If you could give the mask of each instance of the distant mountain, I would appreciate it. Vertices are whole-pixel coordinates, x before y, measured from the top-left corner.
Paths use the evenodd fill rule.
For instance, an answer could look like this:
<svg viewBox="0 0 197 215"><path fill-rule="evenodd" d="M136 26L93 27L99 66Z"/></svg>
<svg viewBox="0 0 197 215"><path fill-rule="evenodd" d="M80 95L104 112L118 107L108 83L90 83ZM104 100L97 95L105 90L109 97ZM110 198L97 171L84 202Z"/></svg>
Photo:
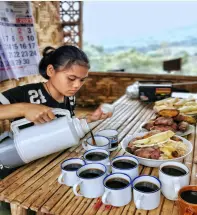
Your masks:
<svg viewBox="0 0 197 215"><path fill-rule="evenodd" d="M145 53L156 50L159 48L161 48L161 44L167 44L168 47L173 46L173 47L180 46L193 46L197 45L197 25L193 25L195 26L188 26L171 30L170 30L166 32L162 32L158 34L154 34L153 36L145 37L138 38L134 40L129 40L128 35L123 35L124 43L125 45L125 41L128 41L128 46L117 45L114 39L114 45L112 46L113 42L113 38L112 36L112 41L110 41L110 47L106 44L101 44L102 48L102 51L106 53L111 53L119 51L126 51L131 49L135 49L137 51Z"/></svg>

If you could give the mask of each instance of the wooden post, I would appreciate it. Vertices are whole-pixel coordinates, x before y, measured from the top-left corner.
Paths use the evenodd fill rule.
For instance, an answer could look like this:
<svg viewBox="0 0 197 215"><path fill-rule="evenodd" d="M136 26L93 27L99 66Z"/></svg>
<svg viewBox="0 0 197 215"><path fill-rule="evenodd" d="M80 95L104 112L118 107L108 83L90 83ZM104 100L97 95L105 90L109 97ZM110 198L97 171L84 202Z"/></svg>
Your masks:
<svg viewBox="0 0 197 215"><path fill-rule="evenodd" d="M14 215L27 215L27 210L23 208L22 207L12 203L10 204L11 210L11 214Z"/></svg>

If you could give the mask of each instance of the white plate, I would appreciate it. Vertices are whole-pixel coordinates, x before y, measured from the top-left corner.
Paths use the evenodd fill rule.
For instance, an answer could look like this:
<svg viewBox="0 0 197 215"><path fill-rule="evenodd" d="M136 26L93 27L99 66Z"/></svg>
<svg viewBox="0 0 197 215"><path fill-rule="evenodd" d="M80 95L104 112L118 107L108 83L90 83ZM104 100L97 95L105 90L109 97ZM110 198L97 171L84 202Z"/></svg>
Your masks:
<svg viewBox="0 0 197 215"><path fill-rule="evenodd" d="M176 161L180 162L187 156L192 152L193 148L191 142L182 137L175 135L175 136L179 138L186 144L188 149L187 153L183 156L176 158L164 160L149 159L140 157L132 154L126 151L126 148L131 140L135 139L133 138L144 136L144 135L149 132L144 132L140 133L134 133L136 134L126 136L121 143L122 150L123 149L126 153L127 155L131 155L136 158L138 159L139 163L145 166L152 167L158 167L163 163L169 161Z"/></svg>
<svg viewBox="0 0 197 215"><path fill-rule="evenodd" d="M193 125L189 125L189 126L188 130L184 132L178 131L174 132L177 134L175 135L181 136L185 136L190 134L194 131L195 127ZM140 132L151 132L146 129L142 127L148 122L145 122L141 124L140 127Z"/></svg>

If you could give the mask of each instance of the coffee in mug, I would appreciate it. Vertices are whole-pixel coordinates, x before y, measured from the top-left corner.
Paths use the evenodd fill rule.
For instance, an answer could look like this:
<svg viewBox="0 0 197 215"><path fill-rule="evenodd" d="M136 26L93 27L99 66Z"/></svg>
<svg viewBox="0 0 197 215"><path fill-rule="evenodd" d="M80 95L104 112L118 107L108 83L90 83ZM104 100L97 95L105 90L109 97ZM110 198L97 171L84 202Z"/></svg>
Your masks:
<svg viewBox="0 0 197 215"><path fill-rule="evenodd" d="M101 130L96 133L98 135L103 136L108 138L110 142L109 151L113 151L117 149L119 144L118 135L118 131L117 131L113 129L104 129L106 130Z"/></svg>
<svg viewBox="0 0 197 215"><path fill-rule="evenodd" d="M109 175L103 180L103 183L105 187L105 192L102 197L102 202L107 205L111 205L116 207L120 207L125 205L129 203L130 202L132 198L131 179L128 175L121 173L113 173Z"/></svg>
<svg viewBox="0 0 197 215"><path fill-rule="evenodd" d="M197 186L193 185L188 185L190 186L185 186L180 189L178 193L178 199L177 203L179 210L179 215L197 215Z"/></svg>
<svg viewBox="0 0 197 215"><path fill-rule="evenodd" d="M79 179L79 180L73 187L73 191L76 196L83 196L87 198L97 198L103 195L104 191L104 188L103 181L107 174L107 169L105 165L100 163L90 163L86 164L77 170L76 174ZM77 188L79 187L80 189Z"/></svg>
<svg viewBox="0 0 197 215"><path fill-rule="evenodd" d="M85 155L85 159L91 161L98 161L106 159L108 156L106 153L93 151L94 152L91 152Z"/></svg>
<svg viewBox="0 0 197 215"><path fill-rule="evenodd" d="M143 182L140 182L136 184L134 185L136 186L134 186L136 190L140 190L139 191L148 193L150 192L154 192L160 189L159 188L156 184L155 184L151 182L145 181L141 181Z"/></svg>
<svg viewBox="0 0 197 215"><path fill-rule="evenodd" d="M189 171L188 167L181 163L179 162L169 161L160 165L159 174L159 178L162 184L162 186L161 190L163 194L167 199L172 200L176 200L178 195L178 191L184 186L189 185L189 180L190 176L189 175Z"/></svg>
<svg viewBox="0 0 197 215"><path fill-rule="evenodd" d="M85 165L85 161L79 158L71 158L66 160L61 163L61 173L58 178L58 182L61 184L64 184L68 186L72 186L79 181L78 176L77 178L76 172L78 169L84 165Z"/></svg>
<svg viewBox="0 0 197 215"><path fill-rule="evenodd" d="M68 171L75 171L79 169L82 165L83 164L75 163L70 163L72 164L65 165L63 168L63 170Z"/></svg>
<svg viewBox="0 0 197 215"><path fill-rule="evenodd" d="M110 170L110 166L109 151L108 151L104 149L94 149L86 151L83 155L83 159L84 159L86 163L100 163L105 165L109 174Z"/></svg>
<svg viewBox="0 0 197 215"><path fill-rule="evenodd" d="M128 175L133 179L139 175L139 163L137 159L131 156L124 155L122 156L118 156L113 158L111 162L112 172L113 173L123 173Z"/></svg>
<svg viewBox="0 0 197 215"><path fill-rule="evenodd" d="M91 179L96 178L104 174L104 171L103 171L99 169L87 169L83 171L79 174L79 177L86 179Z"/></svg>
<svg viewBox="0 0 197 215"><path fill-rule="evenodd" d="M163 166L161 169L162 172L168 175L173 176L182 176L188 173L182 168L178 166L170 165L166 165L168 166Z"/></svg>
<svg viewBox="0 0 197 215"><path fill-rule="evenodd" d="M108 151L109 151L109 149L110 143L108 138L107 137L95 135L94 137L96 144L97 145L93 145L92 142L93 142L92 137L89 137L82 142L82 146L86 151L94 149L104 149Z"/></svg>
<svg viewBox="0 0 197 215"><path fill-rule="evenodd" d="M180 195L181 198L185 201L192 204L196 204L197 206L197 191L189 190L185 191L183 191Z"/></svg>
<svg viewBox="0 0 197 215"><path fill-rule="evenodd" d="M110 179L105 183L106 187L116 189L121 189L127 187L129 183L129 181L128 181L123 178L113 178L111 179Z"/></svg>
<svg viewBox="0 0 197 215"><path fill-rule="evenodd" d="M157 178L153 176L145 175L140 175L133 180L133 190L134 202L135 204L137 209L150 210L152 210L158 207L160 202L161 184L160 180Z"/></svg>
<svg viewBox="0 0 197 215"><path fill-rule="evenodd" d="M127 159L119 159L121 160L117 160L113 162L113 166L120 169L129 169L133 168L137 166L137 162L136 164L134 161Z"/></svg>

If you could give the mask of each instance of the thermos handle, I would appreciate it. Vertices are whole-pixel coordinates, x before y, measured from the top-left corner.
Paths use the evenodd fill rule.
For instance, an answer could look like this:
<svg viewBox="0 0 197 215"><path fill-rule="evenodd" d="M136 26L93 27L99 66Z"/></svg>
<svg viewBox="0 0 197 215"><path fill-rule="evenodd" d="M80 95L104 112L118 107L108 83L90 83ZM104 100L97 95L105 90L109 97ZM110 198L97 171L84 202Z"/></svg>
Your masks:
<svg viewBox="0 0 197 215"><path fill-rule="evenodd" d="M11 123L11 129L16 136L17 133L18 135L20 131L19 127L23 125L31 123L32 122L24 118L19 120L18 120ZM52 112L56 115L61 115L68 116L68 120L70 117L70 112L67 110L62 109L58 108L54 108L56 109L52 109Z"/></svg>

